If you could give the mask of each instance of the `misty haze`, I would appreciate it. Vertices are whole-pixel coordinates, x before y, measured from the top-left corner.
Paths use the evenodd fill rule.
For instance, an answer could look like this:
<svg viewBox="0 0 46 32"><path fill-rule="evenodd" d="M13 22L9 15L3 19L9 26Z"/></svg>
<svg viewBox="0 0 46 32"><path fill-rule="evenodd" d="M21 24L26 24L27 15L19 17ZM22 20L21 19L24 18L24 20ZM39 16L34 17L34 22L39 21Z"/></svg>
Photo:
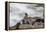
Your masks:
<svg viewBox="0 0 46 32"><path fill-rule="evenodd" d="M10 24L9 24L10 29L16 29L16 27L21 29L21 28L24 28L25 29L25 28L43 28L44 27L44 14L43 11L44 11L44 4L22 4L22 3L10 3ZM19 24L19 25L18 24ZM18 26L17 25L18 25Z"/></svg>

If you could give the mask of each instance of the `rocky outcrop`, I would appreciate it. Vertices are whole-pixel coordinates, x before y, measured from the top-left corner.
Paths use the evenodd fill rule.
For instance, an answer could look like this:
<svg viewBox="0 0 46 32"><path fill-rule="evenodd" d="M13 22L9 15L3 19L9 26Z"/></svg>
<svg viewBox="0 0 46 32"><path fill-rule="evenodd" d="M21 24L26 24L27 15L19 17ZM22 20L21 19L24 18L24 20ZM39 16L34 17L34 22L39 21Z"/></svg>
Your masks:
<svg viewBox="0 0 46 32"><path fill-rule="evenodd" d="M20 20L22 21L18 23L14 26L9 28L11 29L10 30L14 29L12 30L17 29L21 29L24 28L22 29L26 28L24 29L28 28L32 28L30 29L37 28L44 28L44 19L42 19L38 17L32 17L34 18L30 17L26 17L22 20ZM22 22L22 23L21 24L21 22Z"/></svg>

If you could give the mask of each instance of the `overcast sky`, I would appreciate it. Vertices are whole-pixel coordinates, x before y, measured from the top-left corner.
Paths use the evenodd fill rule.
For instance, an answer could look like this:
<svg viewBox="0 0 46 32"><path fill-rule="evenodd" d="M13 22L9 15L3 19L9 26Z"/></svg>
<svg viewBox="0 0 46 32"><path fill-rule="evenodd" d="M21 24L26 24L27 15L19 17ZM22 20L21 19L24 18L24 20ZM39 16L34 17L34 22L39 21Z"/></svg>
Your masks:
<svg viewBox="0 0 46 32"><path fill-rule="evenodd" d="M43 18L43 14L44 8L42 4L26 4L14 3L10 3L10 27L16 25L16 23L20 22L24 17L26 12L28 15L28 17L38 17Z"/></svg>

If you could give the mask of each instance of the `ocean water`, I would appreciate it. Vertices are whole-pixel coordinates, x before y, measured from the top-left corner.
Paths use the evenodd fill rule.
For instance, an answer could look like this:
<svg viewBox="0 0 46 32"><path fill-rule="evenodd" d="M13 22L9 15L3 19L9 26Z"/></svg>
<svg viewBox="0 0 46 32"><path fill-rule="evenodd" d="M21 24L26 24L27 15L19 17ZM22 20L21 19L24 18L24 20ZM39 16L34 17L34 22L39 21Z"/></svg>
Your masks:
<svg viewBox="0 0 46 32"><path fill-rule="evenodd" d="M43 18L43 14L44 8L41 3L40 5L38 4L26 4L14 3L10 3L10 27L14 26L15 25L19 22L21 22L21 21L24 17L26 12L28 15L28 17L38 17Z"/></svg>

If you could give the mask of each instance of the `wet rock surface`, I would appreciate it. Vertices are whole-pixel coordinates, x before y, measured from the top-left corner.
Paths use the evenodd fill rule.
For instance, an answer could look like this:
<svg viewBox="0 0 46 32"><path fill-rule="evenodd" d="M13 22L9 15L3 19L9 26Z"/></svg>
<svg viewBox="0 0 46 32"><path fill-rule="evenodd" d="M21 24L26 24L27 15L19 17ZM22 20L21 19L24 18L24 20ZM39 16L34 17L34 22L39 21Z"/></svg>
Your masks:
<svg viewBox="0 0 46 32"><path fill-rule="evenodd" d="M19 29L35 29L40 28L44 28L44 19L36 18L38 19L34 18L28 17L26 19L25 17L22 21L21 19L21 22L18 23L14 26L9 28L10 30Z"/></svg>

